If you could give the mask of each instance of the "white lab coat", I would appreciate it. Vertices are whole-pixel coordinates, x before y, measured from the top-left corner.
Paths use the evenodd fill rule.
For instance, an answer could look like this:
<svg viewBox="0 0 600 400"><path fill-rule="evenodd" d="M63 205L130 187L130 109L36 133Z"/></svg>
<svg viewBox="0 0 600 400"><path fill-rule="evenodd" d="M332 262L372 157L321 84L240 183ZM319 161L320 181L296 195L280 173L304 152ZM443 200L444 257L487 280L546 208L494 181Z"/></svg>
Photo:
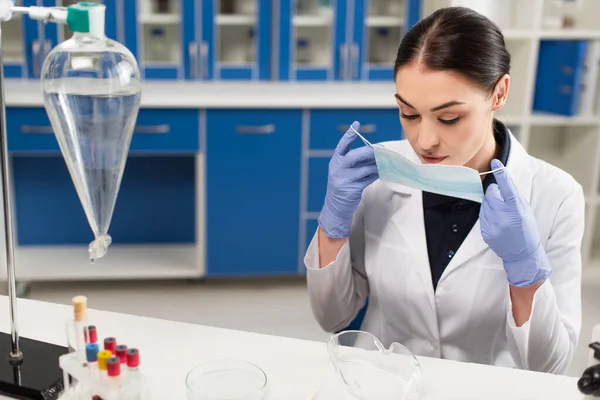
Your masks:
<svg viewBox="0 0 600 400"><path fill-rule="evenodd" d="M581 245L584 229L584 197L581 186L567 173L529 155L511 134L511 146L507 168L518 190L530 203L537 221L542 242L552 267L552 276L536 291L530 320L518 328L513 318L509 287L502 261L483 241L478 220L445 270L434 293L427 250L421 190L376 181L363 192L362 200L354 216L350 237L339 253L336 260L323 268L319 268L318 235L314 236L305 256L308 288L313 313L324 330L332 332L346 327L369 298L368 308L361 329L373 333L387 346L393 342L399 342L418 355L556 373L563 373L571 362L578 340L581 322ZM385 143L414 161L421 162L406 140Z"/></svg>

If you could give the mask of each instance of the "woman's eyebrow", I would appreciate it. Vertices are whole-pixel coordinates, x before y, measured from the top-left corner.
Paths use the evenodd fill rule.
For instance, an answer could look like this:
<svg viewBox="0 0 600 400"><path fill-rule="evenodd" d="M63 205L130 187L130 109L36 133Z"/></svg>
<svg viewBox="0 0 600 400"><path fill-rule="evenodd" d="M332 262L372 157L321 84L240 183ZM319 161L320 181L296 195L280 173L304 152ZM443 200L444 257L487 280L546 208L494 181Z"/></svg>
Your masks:
<svg viewBox="0 0 600 400"><path fill-rule="evenodd" d="M432 112L438 111L442 109L450 107L456 105L465 104L464 102L456 101L450 101L435 107L430 110ZM409 107L414 109L416 108L402 98L399 94L395 94L395 97L400 101Z"/></svg>

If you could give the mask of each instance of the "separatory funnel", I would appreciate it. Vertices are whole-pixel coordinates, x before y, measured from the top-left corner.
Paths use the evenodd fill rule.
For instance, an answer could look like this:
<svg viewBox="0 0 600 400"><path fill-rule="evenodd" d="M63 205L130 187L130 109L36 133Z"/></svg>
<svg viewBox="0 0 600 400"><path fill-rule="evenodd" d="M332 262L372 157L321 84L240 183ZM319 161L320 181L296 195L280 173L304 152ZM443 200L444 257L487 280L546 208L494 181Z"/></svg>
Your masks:
<svg viewBox="0 0 600 400"><path fill-rule="evenodd" d="M105 6L87 1L66 8L66 21L68 28L75 33L72 38L58 45L49 53L42 67L42 83L45 107L76 190L95 238L89 246L91 263L105 255L112 240L108 233L141 100L141 84L139 67L132 53L121 44L106 37L104 33Z"/></svg>

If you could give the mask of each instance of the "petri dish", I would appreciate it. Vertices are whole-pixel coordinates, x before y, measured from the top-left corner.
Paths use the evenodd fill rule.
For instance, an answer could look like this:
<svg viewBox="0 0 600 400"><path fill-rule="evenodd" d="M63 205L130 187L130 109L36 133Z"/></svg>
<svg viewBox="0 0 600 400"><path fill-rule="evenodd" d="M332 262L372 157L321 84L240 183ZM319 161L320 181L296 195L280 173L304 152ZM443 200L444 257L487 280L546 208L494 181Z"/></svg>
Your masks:
<svg viewBox="0 0 600 400"><path fill-rule="evenodd" d="M422 373L420 365L415 356L404 346L396 342L390 343L388 348L375 336L365 331L344 331L332 336L328 342L328 350L330 359L339 375L347 391L357 398L363 400L416 400L422 395Z"/></svg>
<svg viewBox="0 0 600 400"><path fill-rule="evenodd" d="M186 389L188 400L261 400L265 398L267 383L267 377L263 370L257 366L251 363L239 360L232 360L225 359L221 360L214 360L198 365L189 372L186 378Z"/></svg>

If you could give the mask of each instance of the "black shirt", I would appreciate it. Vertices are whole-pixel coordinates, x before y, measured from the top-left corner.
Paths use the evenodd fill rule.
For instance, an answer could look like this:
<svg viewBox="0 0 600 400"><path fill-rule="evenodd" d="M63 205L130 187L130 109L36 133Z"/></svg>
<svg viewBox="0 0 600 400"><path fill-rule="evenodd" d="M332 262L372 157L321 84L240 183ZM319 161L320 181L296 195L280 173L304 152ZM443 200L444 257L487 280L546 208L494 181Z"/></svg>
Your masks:
<svg viewBox="0 0 600 400"><path fill-rule="evenodd" d="M436 194L423 191L423 198L424 218L428 253L433 285L435 290L439 280L447 266L477 221L481 204L477 202ZM499 120L494 120L494 134L498 149L496 158L506 165L510 149L510 137L504 125ZM484 192L490 184L497 183L492 173L482 181Z"/></svg>

